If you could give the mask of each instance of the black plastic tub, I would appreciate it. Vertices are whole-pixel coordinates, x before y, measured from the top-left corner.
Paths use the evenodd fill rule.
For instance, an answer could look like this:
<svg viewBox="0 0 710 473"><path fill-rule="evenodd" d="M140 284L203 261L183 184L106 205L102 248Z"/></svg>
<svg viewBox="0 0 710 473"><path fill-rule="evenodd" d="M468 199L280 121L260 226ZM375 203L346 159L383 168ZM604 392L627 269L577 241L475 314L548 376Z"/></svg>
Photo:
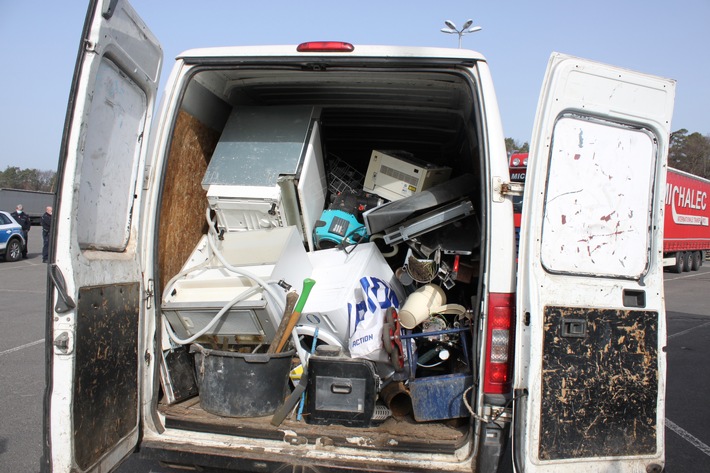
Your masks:
<svg viewBox="0 0 710 473"><path fill-rule="evenodd" d="M259 417L273 414L283 402L289 391L288 384L291 361L296 351L273 354L259 353L255 354L224 351L207 348L199 344L193 344L190 351L195 354L195 362L201 406L205 411L216 415L230 417Z"/></svg>

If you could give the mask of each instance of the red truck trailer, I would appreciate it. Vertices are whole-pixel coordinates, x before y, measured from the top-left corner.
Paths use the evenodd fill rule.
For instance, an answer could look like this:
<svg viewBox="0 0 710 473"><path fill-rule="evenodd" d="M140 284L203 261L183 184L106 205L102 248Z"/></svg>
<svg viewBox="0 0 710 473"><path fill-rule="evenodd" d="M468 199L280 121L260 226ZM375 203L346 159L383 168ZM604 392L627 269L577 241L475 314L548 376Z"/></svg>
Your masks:
<svg viewBox="0 0 710 473"><path fill-rule="evenodd" d="M702 265L708 251L710 251L710 180L669 167L667 175L664 223L664 265L669 271L679 273L686 271L696 271ZM511 181L524 183L527 166L528 153L512 153L509 159L509 168ZM516 243L519 239L522 204L522 196L518 196L514 202Z"/></svg>
<svg viewBox="0 0 710 473"><path fill-rule="evenodd" d="M705 258L705 254L710 248L710 203L708 199L710 192L710 181L706 179L675 169L669 168L667 175L664 224L664 266L669 267L672 272L695 271L701 266Z"/></svg>

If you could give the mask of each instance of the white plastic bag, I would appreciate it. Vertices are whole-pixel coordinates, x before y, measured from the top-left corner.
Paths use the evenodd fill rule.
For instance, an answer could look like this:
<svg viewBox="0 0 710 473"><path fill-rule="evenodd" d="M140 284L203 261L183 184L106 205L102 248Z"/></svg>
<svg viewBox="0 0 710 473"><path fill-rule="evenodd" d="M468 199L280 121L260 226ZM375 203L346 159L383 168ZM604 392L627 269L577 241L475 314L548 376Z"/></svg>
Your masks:
<svg viewBox="0 0 710 473"><path fill-rule="evenodd" d="M390 306L399 309L399 302L397 296L387 283L377 278L363 277L360 281L360 294L356 296L355 303L348 302L348 312L350 323L349 341L348 346L351 357L368 359L374 361L389 361L389 356L383 345L382 334L386 311Z"/></svg>

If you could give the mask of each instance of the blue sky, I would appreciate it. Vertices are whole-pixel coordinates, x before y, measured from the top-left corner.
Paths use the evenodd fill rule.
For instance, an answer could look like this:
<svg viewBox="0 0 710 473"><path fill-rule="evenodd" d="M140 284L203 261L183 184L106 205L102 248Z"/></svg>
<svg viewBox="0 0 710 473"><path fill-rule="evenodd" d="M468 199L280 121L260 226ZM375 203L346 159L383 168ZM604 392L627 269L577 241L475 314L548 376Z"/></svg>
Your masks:
<svg viewBox="0 0 710 473"><path fill-rule="evenodd" d="M487 2L449 0L427 1L280 1L242 2L235 0L132 0L132 4L161 41L165 55L161 84L162 90L174 58L181 51L195 47L272 44L295 44L308 40L329 39L368 44L457 47L459 37L439 32L447 18L460 26L470 17L483 30L463 37L463 47L479 51L487 57L493 73L506 136L521 142L529 141L540 87L549 55L553 50L678 80L673 127L710 135L710 28L706 27L710 14L710 0L679 0L674 2L655 0L600 0L585 2L554 0ZM0 0L0 57L4 60L0 76L0 171L9 166L47 170L56 169L67 100L87 2L75 0Z"/></svg>

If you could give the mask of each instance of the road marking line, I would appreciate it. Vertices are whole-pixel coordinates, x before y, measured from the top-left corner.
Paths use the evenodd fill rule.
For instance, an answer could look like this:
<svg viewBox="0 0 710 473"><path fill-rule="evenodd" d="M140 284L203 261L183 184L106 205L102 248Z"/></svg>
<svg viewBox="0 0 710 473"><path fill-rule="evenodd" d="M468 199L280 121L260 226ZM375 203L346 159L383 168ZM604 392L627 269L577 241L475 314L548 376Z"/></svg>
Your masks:
<svg viewBox="0 0 710 473"><path fill-rule="evenodd" d="M710 447L688 432L668 419L666 417L665 422L666 427L670 429L702 452L708 456L710 456Z"/></svg>
<svg viewBox="0 0 710 473"><path fill-rule="evenodd" d="M667 340L668 339L688 333L696 329L704 327L710 325L710 322L706 322L706 323L696 326L690 328L674 334L670 335L667 336Z"/></svg>
<svg viewBox="0 0 710 473"><path fill-rule="evenodd" d="M31 268L37 266L46 266L48 263L35 263L27 261L23 261L19 264L14 265L11 263L5 263L1 269L0 267L0 272L11 271L16 271L22 269L26 269Z"/></svg>
<svg viewBox="0 0 710 473"><path fill-rule="evenodd" d="M43 294L41 295L47 294L45 290L31 290L9 289L0 289L0 293L11 293L38 294Z"/></svg>
<svg viewBox="0 0 710 473"><path fill-rule="evenodd" d="M669 277L665 279L666 282L670 281L674 281L684 279L696 277L701 276L707 276L708 274L709 273L701 268L696 272L690 273L690 274L672 277Z"/></svg>
<svg viewBox="0 0 710 473"><path fill-rule="evenodd" d="M13 348L0 352L0 356L7 354L27 348L33 346L43 343L44 343L45 339L41 339L36 341L32 342Z"/></svg>

